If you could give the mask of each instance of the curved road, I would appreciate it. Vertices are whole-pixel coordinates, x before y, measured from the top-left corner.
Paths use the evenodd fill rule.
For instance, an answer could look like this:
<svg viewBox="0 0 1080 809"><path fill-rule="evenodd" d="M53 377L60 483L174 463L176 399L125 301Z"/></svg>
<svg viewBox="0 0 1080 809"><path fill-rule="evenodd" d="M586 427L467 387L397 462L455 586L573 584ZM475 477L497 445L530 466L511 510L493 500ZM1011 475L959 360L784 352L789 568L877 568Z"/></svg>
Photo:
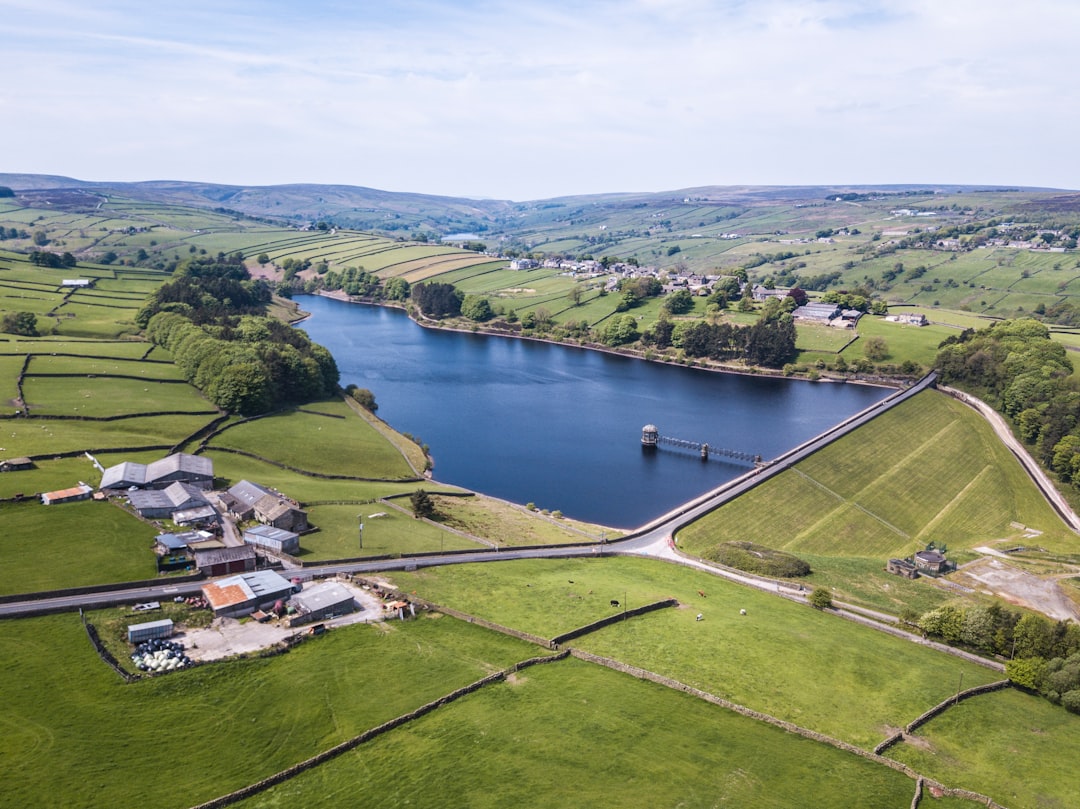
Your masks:
<svg viewBox="0 0 1080 809"><path fill-rule="evenodd" d="M931 373L911 387L895 393L772 461L768 466L753 470L673 510L622 539L603 544L463 552L304 568L305 575L324 576L339 573L372 573L407 568L531 558L559 558L601 556L611 552L659 557L701 568L751 586L777 590L775 581L764 584L758 579L708 565L682 556L674 550L672 537L678 529L760 484L818 450L934 384L937 374ZM200 593L202 582L129 589L119 588L110 592L37 599L0 604L0 618L105 606L144 600L167 600L173 597ZM796 590L791 595L798 598Z"/></svg>

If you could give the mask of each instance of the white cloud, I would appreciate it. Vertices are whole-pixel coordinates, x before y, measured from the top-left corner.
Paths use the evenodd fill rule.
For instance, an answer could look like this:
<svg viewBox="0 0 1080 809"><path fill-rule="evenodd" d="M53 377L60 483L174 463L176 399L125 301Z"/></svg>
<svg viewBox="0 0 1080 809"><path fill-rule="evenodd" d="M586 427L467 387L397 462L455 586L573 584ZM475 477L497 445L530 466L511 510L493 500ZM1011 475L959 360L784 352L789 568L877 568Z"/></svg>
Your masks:
<svg viewBox="0 0 1080 809"><path fill-rule="evenodd" d="M1069 130L1077 122L1069 101L1078 61L1070 41L1080 10L1067 0L1035 0L1022 11L999 0L930 2L643 0L581 4L541 2L271 3L242 0L135 5L127 0L86 4L0 1L0 34L8 44L0 110L7 121L8 168L102 179L186 178L236 183L341 182L404 190L528 198L561 194L737 183L896 182L972 182L1078 186L1080 179L1067 163Z"/></svg>

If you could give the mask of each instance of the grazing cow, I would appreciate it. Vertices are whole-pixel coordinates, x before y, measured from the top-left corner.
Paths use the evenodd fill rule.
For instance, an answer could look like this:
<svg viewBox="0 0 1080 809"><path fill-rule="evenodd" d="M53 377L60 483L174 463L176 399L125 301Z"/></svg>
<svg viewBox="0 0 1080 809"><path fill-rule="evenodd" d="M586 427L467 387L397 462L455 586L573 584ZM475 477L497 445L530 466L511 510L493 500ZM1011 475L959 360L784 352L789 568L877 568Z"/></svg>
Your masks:
<svg viewBox="0 0 1080 809"><path fill-rule="evenodd" d="M610 606L613 607L619 607L621 603L617 600L615 600L614 599L610 601Z"/></svg>
<svg viewBox="0 0 1080 809"><path fill-rule="evenodd" d="M707 597L705 592L701 590L696 591L698 592L699 596L703 598Z"/></svg>

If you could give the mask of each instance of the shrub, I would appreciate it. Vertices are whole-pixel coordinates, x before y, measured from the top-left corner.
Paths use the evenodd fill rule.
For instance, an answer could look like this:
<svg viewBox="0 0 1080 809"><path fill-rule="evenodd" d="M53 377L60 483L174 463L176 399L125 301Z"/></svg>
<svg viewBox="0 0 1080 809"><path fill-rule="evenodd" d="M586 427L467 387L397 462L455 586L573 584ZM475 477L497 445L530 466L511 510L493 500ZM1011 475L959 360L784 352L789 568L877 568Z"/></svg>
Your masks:
<svg viewBox="0 0 1080 809"><path fill-rule="evenodd" d="M706 558L724 565L758 575L787 578L805 576L811 573L810 564L791 554L745 541L734 541L722 543L704 554Z"/></svg>
<svg viewBox="0 0 1080 809"><path fill-rule="evenodd" d="M830 591L822 587L816 587L809 596L808 601L815 609L827 609L832 607L832 600Z"/></svg>

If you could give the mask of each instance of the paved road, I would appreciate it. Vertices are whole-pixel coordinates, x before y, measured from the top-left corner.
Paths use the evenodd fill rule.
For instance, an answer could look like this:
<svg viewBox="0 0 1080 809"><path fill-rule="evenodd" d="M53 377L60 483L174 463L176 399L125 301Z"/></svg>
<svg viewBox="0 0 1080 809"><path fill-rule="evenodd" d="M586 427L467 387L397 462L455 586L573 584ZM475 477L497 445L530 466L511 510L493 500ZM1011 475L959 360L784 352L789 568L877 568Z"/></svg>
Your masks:
<svg viewBox="0 0 1080 809"><path fill-rule="evenodd" d="M668 513L622 539L603 544L467 552L303 568L305 575L326 576L338 573L368 573L453 564L503 561L512 559L588 557L614 553L656 556L699 567L703 564L674 553L672 536L681 527L756 486L903 401L932 385L937 375L931 374L910 388L897 392L813 439L780 456L767 467L756 469ZM180 585L170 584L134 590L119 589L111 592L0 604L0 617L31 614L46 609L50 611L95 607L144 600L159 600L199 592L199 582ZM725 571L724 576L757 587L760 582L756 578ZM776 582L770 582L767 589L777 589ZM704 564L710 572L716 573L718 569Z"/></svg>
<svg viewBox="0 0 1080 809"><path fill-rule="evenodd" d="M1080 518L1049 479L1038 464L1014 435L1002 416L981 400L961 391L941 385L940 390L949 394L973 408L987 420L999 438L1020 462L1033 481L1053 507L1074 532L1080 532Z"/></svg>

